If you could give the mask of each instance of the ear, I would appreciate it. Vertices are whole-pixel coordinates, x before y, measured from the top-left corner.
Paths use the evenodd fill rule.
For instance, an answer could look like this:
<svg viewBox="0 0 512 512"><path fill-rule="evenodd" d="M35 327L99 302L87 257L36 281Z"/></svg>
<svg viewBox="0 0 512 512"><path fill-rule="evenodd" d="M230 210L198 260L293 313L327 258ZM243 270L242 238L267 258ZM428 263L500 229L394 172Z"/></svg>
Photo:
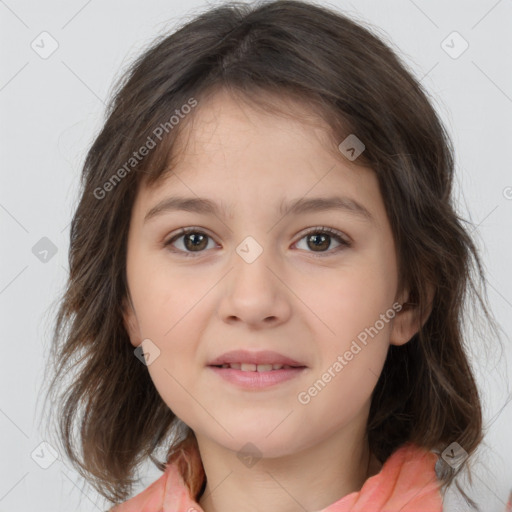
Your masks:
<svg viewBox="0 0 512 512"><path fill-rule="evenodd" d="M131 344L135 347L137 347L141 344L142 340L140 333L140 329L139 325L134 309L132 302L128 296L124 296L122 302L122 308L123 322L126 330L129 336Z"/></svg>
<svg viewBox="0 0 512 512"><path fill-rule="evenodd" d="M408 342L421 328L427 320L432 310L434 294L434 289L432 285L428 285L427 296L428 294L428 302L421 316L418 303L409 302L410 298L409 290L404 290L395 300L402 305L402 309L396 314L393 320L390 336L390 344L400 346Z"/></svg>

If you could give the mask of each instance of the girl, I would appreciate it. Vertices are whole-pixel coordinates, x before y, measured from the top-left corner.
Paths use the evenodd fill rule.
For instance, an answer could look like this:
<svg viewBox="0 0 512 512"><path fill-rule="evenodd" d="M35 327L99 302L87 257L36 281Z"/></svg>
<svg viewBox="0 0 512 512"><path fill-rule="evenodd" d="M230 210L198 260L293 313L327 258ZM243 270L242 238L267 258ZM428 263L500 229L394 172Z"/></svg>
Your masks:
<svg viewBox="0 0 512 512"><path fill-rule="evenodd" d="M472 280L472 268L483 278L479 255L452 204L453 157L451 143L424 91L390 48L366 29L338 13L306 2L285 0L255 5L229 4L205 12L145 52L118 86L103 128L90 149L84 165L81 198L71 226L70 279L57 320L51 356L57 368L50 390L55 394L71 366L77 378L58 397L59 432L65 452L80 472L112 503L114 512L349 511L441 511L444 493L482 440L481 405L465 351L461 320L466 293L473 292L489 316ZM164 473L151 486L131 498L134 470L149 457ZM163 446L166 460L158 460L154 453ZM71 433L76 421L81 426L77 439Z"/></svg>

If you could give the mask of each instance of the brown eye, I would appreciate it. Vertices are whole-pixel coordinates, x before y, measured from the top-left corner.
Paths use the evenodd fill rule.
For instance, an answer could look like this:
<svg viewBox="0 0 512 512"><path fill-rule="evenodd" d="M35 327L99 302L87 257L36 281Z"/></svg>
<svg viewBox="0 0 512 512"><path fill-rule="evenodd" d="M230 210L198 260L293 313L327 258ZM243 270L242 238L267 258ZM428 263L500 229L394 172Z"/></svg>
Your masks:
<svg viewBox="0 0 512 512"><path fill-rule="evenodd" d="M350 246L350 242L341 236L339 232L331 228L321 227L323 228L313 228L304 236L298 241L306 240L307 252L314 252L319 253L318 256L329 255L336 252L341 248L348 247ZM332 244L332 240L333 238L339 245L329 252Z"/></svg>
<svg viewBox="0 0 512 512"><path fill-rule="evenodd" d="M329 248L331 240L330 239L330 235L322 234L313 234L307 236L308 247L312 248L316 251L318 249L320 250Z"/></svg>
<svg viewBox="0 0 512 512"><path fill-rule="evenodd" d="M195 251L197 250L199 251L207 246L207 242L205 245L205 241L207 241L207 236L203 234L199 233L191 233L184 235L184 244L188 251L189 250Z"/></svg>
<svg viewBox="0 0 512 512"><path fill-rule="evenodd" d="M208 245L208 241L212 239L207 234L192 228L185 228L180 231L180 233L164 243L165 247L171 246L174 248L168 247L174 252L183 253L184 256L193 256L193 253L199 253L204 252ZM180 242L176 244L178 247L174 246L175 242Z"/></svg>

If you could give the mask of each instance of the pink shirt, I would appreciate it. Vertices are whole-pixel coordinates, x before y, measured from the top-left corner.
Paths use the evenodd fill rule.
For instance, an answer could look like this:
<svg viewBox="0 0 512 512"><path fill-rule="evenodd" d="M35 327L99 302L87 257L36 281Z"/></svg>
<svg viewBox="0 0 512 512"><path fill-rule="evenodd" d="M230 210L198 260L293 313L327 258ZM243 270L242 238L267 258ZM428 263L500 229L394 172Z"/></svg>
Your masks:
<svg viewBox="0 0 512 512"><path fill-rule="evenodd" d="M439 456L413 444L407 443L397 450L386 460L379 473L367 479L360 491L348 494L319 512L442 512L442 499L440 491L440 483L436 476L435 465ZM171 463L167 464L166 469L162 476L143 491L125 502L112 508L110 512L205 512L194 499L200 489L205 477L197 446L190 445Z"/></svg>

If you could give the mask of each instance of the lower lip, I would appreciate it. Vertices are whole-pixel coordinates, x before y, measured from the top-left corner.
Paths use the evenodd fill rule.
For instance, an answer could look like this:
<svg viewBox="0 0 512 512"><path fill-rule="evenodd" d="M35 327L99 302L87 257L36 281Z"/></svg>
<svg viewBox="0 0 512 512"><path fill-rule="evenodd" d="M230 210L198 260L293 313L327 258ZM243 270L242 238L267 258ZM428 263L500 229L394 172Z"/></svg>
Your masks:
<svg viewBox="0 0 512 512"><path fill-rule="evenodd" d="M264 372L250 371L245 371L229 368L221 368L213 366L209 366L214 372L222 378L231 383L246 389L260 389L270 387L298 377L307 367L301 367L285 369L273 370Z"/></svg>

